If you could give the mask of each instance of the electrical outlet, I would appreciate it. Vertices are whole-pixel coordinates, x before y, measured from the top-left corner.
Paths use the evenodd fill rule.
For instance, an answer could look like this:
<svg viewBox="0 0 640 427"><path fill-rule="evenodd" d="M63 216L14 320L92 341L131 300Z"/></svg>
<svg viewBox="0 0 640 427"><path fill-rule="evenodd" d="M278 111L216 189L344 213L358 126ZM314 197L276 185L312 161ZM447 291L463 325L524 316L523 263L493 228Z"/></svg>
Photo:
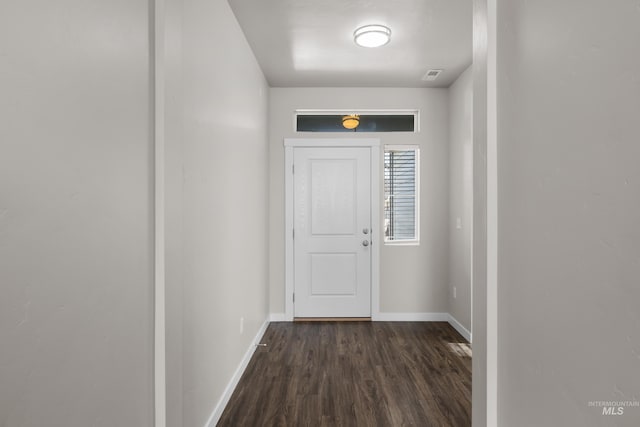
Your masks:
<svg viewBox="0 0 640 427"><path fill-rule="evenodd" d="M244 318L242 317L240 317L240 334L243 334L244 326Z"/></svg>
<svg viewBox="0 0 640 427"><path fill-rule="evenodd" d="M456 287L453 287L453 298L456 299L457 297L457 291Z"/></svg>

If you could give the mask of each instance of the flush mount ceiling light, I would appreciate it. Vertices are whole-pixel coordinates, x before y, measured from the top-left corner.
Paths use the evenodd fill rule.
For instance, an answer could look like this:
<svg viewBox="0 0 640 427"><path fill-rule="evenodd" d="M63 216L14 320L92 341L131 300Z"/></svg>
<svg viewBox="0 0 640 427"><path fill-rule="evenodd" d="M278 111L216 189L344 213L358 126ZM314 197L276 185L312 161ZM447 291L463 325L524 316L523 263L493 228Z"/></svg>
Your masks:
<svg viewBox="0 0 640 427"><path fill-rule="evenodd" d="M359 115L354 114L352 115L346 115L342 117L342 124L344 128L349 129L354 129L358 127L359 123Z"/></svg>
<svg viewBox="0 0 640 427"><path fill-rule="evenodd" d="M354 35L354 40L357 45L364 47L379 47L385 45L390 41L391 31L388 27L381 25L366 25L355 30Z"/></svg>

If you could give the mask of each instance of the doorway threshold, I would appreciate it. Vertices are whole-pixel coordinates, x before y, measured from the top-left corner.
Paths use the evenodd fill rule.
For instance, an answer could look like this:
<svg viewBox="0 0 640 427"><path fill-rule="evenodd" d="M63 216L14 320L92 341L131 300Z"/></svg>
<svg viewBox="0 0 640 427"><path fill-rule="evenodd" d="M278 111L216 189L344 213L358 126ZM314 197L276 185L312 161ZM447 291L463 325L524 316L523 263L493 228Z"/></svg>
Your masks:
<svg viewBox="0 0 640 427"><path fill-rule="evenodd" d="M371 322L371 317L295 317L293 322Z"/></svg>

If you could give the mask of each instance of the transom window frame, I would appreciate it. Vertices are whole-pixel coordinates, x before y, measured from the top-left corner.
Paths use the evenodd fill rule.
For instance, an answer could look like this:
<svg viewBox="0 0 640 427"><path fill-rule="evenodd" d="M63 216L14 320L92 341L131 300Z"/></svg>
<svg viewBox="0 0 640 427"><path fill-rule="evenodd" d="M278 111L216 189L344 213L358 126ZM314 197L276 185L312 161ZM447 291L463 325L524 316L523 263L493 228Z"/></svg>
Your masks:
<svg viewBox="0 0 640 427"><path fill-rule="evenodd" d="M415 197L415 204L414 208L415 222L415 235L413 239L393 240L389 240L383 229L383 244L391 246L420 246L420 207L421 203L420 192L420 146L416 144L403 145L393 144L388 144L383 146L382 159L382 181L383 203L382 221L384 230L385 217L384 206L386 202L385 177L384 164L387 151L415 151Z"/></svg>
<svg viewBox="0 0 640 427"><path fill-rule="evenodd" d="M292 130L296 133L300 133L302 132L297 130L297 119L299 115L348 115L352 114L365 115L414 115L414 128L413 132L409 131L405 133L420 133L420 109L357 109L295 109L292 119ZM360 135L364 133L372 133L370 132L361 132ZM373 132L376 133L385 133L383 132Z"/></svg>

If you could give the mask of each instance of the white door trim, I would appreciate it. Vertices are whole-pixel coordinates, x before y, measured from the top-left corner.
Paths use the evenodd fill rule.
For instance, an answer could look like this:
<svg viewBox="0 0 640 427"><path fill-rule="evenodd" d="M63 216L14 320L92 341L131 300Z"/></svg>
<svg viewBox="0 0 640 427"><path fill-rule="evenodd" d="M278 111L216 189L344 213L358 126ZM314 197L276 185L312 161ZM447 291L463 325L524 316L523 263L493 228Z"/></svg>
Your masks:
<svg viewBox="0 0 640 427"><path fill-rule="evenodd" d="M293 153L295 147L371 147L371 217L372 225L371 266L371 320L379 320L379 271L380 249L382 242L382 229L380 219L381 215L380 208L380 174L381 166L380 148L381 144L379 138L346 138L284 138L285 156L285 261L285 319L293 322L294 316L293 296L294 292L294 244L293 235L294 211L293 196L294 192L293 173Z"/></svg>
<svg viewBox="0 0 640 427"><path fill-rule="evenodd" d="M153 127L152 142L154 174L153 179L153 219L154 223L153 242L153 262L154 268L153 291L153 406L155 427L165 427L167 399L166 394L166 320L165 297L166 290L165 277L166 266L165 259L165 215L166 211L165 200L166 187L165 182L165 114L166 110L165 93L165 64L166 60L165 49L165 0L155 0L151 2L153 32L151 39L150 53L152 60L150 78L153 85L151 92L152 123Z"/></svg>

